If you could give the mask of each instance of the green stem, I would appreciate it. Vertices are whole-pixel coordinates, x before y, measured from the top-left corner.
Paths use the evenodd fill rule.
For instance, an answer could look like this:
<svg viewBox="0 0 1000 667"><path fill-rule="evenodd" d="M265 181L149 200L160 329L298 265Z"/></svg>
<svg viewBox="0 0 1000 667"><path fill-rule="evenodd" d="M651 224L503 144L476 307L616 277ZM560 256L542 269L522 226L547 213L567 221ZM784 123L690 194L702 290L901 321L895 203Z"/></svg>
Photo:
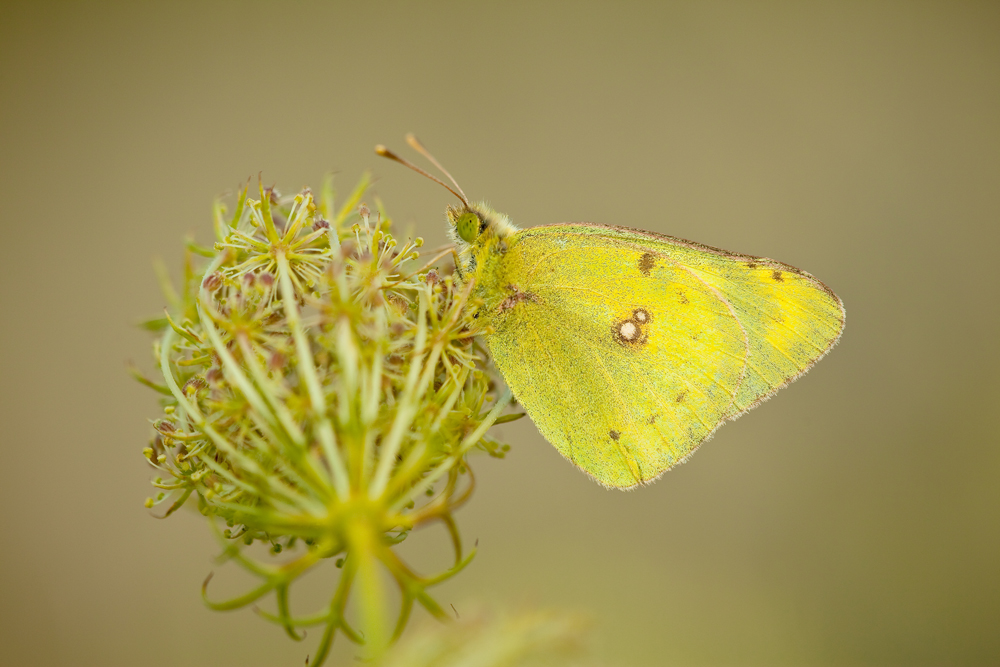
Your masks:
<svg viewBox="0 0 1000 667"><path fill-rule="evenodd" d="M297 368L307 387L313 411L317 421L316 432L325 455L330 466L335 490L342 501L349 497L349 478L343 461L337 449L335 434L327 414L325 399L315 368L309 341L304 331L295 298L288 261L284 254L280 252L277 255L279 284L289 326L291 330L297 353Z"/></svg>
<svg viewBox="0 0 1000 667"><path fill-rule="evenodd" d="M358 522L349 528L351 549L349 559L355 559L359 589L359 613L364 632L368 658L373 659L379 657L388 644L389 634L386 627L386 614L383 588L377 553L379 549L378 537L367 523Z"/></svg>
<svg viewBox="0 0 1000 667"><path fill-rule="evenodd" d="M422 291L418 316L418 328L413 353L405 387L390 433L382 444L378 466L369 491L369 497L374 499L382 495L386 488L390 474L405 435L416 413L418 401L427 389L437 364L437 360L443 348L443 343L435 344L428 361L424 365L424 349L426 345L427 333L426 317L428 308L426 291Z"/></svg>

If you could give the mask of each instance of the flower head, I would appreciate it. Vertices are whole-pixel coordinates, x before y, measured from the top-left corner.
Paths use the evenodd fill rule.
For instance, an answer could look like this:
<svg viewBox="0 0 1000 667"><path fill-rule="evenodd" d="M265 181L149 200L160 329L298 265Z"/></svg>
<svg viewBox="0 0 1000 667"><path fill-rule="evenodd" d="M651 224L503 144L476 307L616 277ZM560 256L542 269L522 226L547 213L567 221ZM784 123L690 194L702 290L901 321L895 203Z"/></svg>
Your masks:
<svg viewBox="0 0 1000 667"><path fill-rule="evenodd" d="M250 199L244 187L231 217L216 205L216 244L212 250L190 245L183 290L165 289L172 306L164 318L149 325L161 334L153 348L164 383L144 382L164 393L164 415L153 422L155 435L143 455L161 474L153 482L161 491L147 506L169 503L166 517L193 496L224 544L222 559L236 562L261 579L260 586L230 601L205 600L214 609L244 608L275 592L276 613L259 612L298 639L302 627L319 624L325 629L312 665L321 662L338 632L377 651L403 630L414 602L441 618L445 614L426 589L458 573L470 560L451 514L472 491L473 477L465 457L476 448L501 457L506 449L483 436L509 402L509 393L496 399L491 376L483 372L485 355L473 340L477 332L467 289L458 289L449 274L418 263L421 239L397 242L380 203L374 213L359 203L369 183L367 175L336 213L329 181L318 203L308 189L289 198L258 185L259 199ZM454 549L454 566L434 577L415 574L392 550L415 527L433 520L445 523ZM326 559L341 567L340 581L327 606L314 615L296 618L289 611L289 589L297 578ZM398 586L402 602L393 630L384 625L379 569L386 569ZM358 591L360 632L344 614L351 591ZM265 544L275 556L260 560L250 556L254 545ZM204 270L195 270L195 256L208 258Z"/></svg>

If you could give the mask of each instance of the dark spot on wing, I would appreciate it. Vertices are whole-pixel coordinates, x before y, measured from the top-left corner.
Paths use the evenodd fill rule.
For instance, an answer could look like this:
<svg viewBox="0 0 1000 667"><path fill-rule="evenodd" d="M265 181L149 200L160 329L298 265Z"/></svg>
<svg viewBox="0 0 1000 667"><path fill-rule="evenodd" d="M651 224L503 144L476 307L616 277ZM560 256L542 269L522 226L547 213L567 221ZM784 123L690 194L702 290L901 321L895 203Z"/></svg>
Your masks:
<svg viewBox="0 0 1000 667"><path fill-rule="evenodd" d="M648 424L653 425L655 422L657 415L658 414L653 414L649 417L648 422Z"/></svg>
<svg viewBox="0 0 1000 667"><path fill-rule="evenodd" d="M647 252L641 255L638 261L638 268L643 275L648 276L655 265L655 255L651 253Z"/></svg>
<svg viewBox="0 0 1000 667"><path fill-rule="evenodd" d="M757 268L759 265L753 261L749 261L748 263L747 261L747 268L752 270Z"/></svg>
<svg viewBox="0 0 1000 667"><path fill-rule="evenodd" d="M620 433L618 431L614 430L610 430L609 435L613 440L618 441L620 437Z"/></svg>
<svg viewBox="0 0 1000 667"><path fill-rule="evenodd" d="M687 393L687 391L683 391L676 396L675 401L675 402L680 403L684 400Z"/></svg>
<svg viewBox="0 0 1000 667"><path fill-rule="evenodd" d="M635 323L640 325L645 324L651 321L651 316L649 312L644 309L640 308L634 310L631 320Z"/></svg>
<svg viewBox="0 0 1000 667"><path fill-rule="evenodd" d="M683 304L687 304L690 302L689 301L685 294L683 290L678 290L678 294L680 298L680 303Z"/></svg>
<svg viewBox="0 0 1000 667"><path fill-rule="evenodd" d="M510 284L504 288L512 293L498 305L498 314L514 308L519 303L526 301L533 302L537 302L538 298L535 294L528 292L521 292L516 285Z"/></svg>
<svg viewBox="0 0 1000 667"><path fill-rule="evenodd" d="M772 274L772 277L774 281L779 282L783 282L783 276L781 271L779 270L774 270Z"/></svg>

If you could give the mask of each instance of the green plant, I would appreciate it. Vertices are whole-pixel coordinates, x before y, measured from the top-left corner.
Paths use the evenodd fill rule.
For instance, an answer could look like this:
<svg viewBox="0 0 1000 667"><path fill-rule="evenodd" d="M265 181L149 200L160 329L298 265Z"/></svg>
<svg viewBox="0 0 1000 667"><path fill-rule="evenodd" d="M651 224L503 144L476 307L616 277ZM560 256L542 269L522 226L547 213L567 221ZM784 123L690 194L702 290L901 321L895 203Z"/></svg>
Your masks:
<svg viewBox="0 0 1000 667"><path fill-rule="evenodd" d="M219 560L238 564L261 580L257 587L231 600L213 601L203 585L207 605L223 611L253 605L273 591L276 612L258 612L298 640L307 626L324 628L312 664L322 664L338 631L365 647L368 657L376 656L403 631L415 603L441 619L446 615L427 589L463 570L476 552L465 549L452 512L468 498L475 483L466 456L475 449L500 458L508 448L484 436L491 425L521 416L501 414L510 401L509 391L498 397L475 337L477 330L468 288L459 291L449 274L430 268L448 252L418 264L419 238L399 244L391 234L391 222L379 203L373 215L361 201L370 181L365 176L337 212L329 179L316 202L308 189L288 198L259 186L260 199L249 199L243 187L231 217L216 203L214 248L202 248L189 241L182 288L176 291L160 271L169 311L146 325L159 335L153 347L163 384L135 375L163 395L163 416L152 423L156 433L143 455L161 473L152 483L161 491L146 506L167 505L166 517L194 497L224 546ZM453 567L434 576L420 576L392 550L413 528L435 520L444 523L455 553ZM290 587L300 576L326 560L342 570L328 605L310 616L293 616L289 606ZM388 619L381 573L387 571L400 591L401 603L394 622ZM349 621L345 606L355 590L358 615ZM271 557L253 558L251 545L269 547Z"/></svg>

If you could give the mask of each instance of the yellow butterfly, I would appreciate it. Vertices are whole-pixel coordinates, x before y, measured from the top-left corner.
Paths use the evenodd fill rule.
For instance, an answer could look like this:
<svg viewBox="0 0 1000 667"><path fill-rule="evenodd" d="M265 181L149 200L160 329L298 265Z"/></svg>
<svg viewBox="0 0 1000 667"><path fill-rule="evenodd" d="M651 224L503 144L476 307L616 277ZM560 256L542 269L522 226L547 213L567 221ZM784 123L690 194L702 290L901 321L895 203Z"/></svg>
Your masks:
<svg viewBox="0 0 1000 667"><path fill-rule="evenodd" d="M446 210L458 256L456 271L459 281L474 280L473 295L485 302L479 313L491 331L484 339L499 371L541 433L560 453L604 486L625 489L650 482L683 461L722 424L743 414L807 371L835 345L845 326L844 304L827 286L806 272L774 260L734 253L668 236L625 228L583 223L565 223L518 230L507 217L484 204L471 204L451 176L411 134L406 140L449 178L457 190L380 146L375 151L417 171L449 189L463 204Z"/></svg>

